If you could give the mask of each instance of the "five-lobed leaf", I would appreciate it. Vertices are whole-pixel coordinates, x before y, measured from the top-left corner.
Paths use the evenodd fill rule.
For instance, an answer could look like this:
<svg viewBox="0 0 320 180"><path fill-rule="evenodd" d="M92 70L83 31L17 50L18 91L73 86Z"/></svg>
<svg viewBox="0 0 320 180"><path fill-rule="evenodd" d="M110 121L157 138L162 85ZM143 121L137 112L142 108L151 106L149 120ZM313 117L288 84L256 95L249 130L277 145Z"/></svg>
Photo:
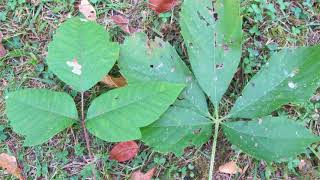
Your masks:
<svg viewBox="0 0 320 180"><path fill-rule="evenodd" d="M216 0L213 7L212 0L203 0L199 1L191 0L185 0L182 6L180 24L181 28L181 32L187 47L190 62L194 73L200 85L215 106L218 106L219 102L226 91L232 79L240 61L241 54L242 26L240 12L240 4L239 0Z"/></svg>
<svg viewBox="0 0 320 180"><path fill-rule="evenodd" d="M96 98L92 103L89 108L87 115L86 127L88 128L89 132L103 140L111 142L116 142L133 140L141 138L140 128L148 125L159 119L160 115L164 113L175 100L185 86L184 84L177 84L162 82L143 82L139 83L132 83L125 87L112 90Z"/></svg>
<svg viewBox="0 0 320 180"><path fill-rule="evenodd" d="M282 105L290 103L303 103L310 98L312 94L320 86L320 62L319 64L320 56L320 46L306 47L302 47L291 49L285 49L273 55L270 60L257 75L254 76L244 89L241 97L236 102L230 113L230 117L235 118L252 118L261 117L269 114L278 108Z"/></svg>
<svg viewBox="0 0 320 180"><path fill-rule="evenodd" d="M58 28L56 33L53 38L53 40L48 46L48 51L47 62L50 69L52 71L63 81L79 92L83 92L91 88L104 77L113 66L119 55L119 44L110 41L109 33L105 31L104 27L94 22L78 18L71 18L64 23Z"/></svg>
<svg viewBox="0 0 320 180"><path fill-rule="evenodd" d="M12 127L14 131L25 136L24 146L29 146L38 145L47 141L55 135L66 128L71 126L78 118L76 107L72 98L66 93L56 92L44 89L25 89L9 93L6 98L6 113Z"/></svg>
<svg viewBox="0 0 320 180"><path fill-rule="evenodd" d="M269 116L258 119L250 121L246 121L230 122L223 123L223 129L224 133L231 143L235 145L245 152L258 159L265 160L269 162L275 161L279 162L284 161L291 157L293 157L305 151L306 147L307 147L312 143L319 141L320 137L316 136L311 133L303 126L298 123L291 120L286 117L273 117Z"/></svg>
<svg viewBox="0 0 320 180"><path fill-rule="evenodd" d="M211 134L211 128L212 122L207 118L209 115L205 97L194 77L187 67L183 62L173 47L168 43L156 38L155 41L149 40L145 33L137 33L132 36L127 38L121 48L120 55L119 65L122 73L130 83L138 81L163 81L175 83L186 83L187 86L176 101L157 121L150 125L141 129L142 135L142 140L148 145L161 152L173 152L178 155L182 154L185 147L193 144L199 146L208 140Z"/></svg>

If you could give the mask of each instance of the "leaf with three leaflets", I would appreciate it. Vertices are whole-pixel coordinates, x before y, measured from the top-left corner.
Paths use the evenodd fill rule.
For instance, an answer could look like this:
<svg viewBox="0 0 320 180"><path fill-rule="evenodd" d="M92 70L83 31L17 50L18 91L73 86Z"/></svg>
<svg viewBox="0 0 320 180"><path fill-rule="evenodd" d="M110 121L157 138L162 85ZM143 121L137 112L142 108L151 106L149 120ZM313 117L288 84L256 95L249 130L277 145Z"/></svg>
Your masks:
<svg viewBox="0 0 320 180"><path fill-rule="evenodd" d="M132 83L125 87L114 89L96 98L91 104L87 114L86 127L88 128L89 132L101 139L110 142L116 142L133 140L141 138L140 128L148 125L159 119L160 115L164 113L168 108L176 99L185 86L184 84L177 84L162 82L142 82L138 83Z"/></svg>
<svg viewBox="0 0 320 180"><path fill-rule="evenodd" d="M290 103L305 103L320 85L320 62L319 64L320 56L320 45L316 46L310 47L301 47L293 49L285 49L273 55L270 60L261 71L256 74L244 89L241 97L236 102L230 113L229 117L236 118L255 118L267 115L278 108L282 105Z"/></svg>
<svg viewBox="0 0 320 180"><path fill-rule="evenodd" d="M142 133L142 139L147 145L151 146L156 150L162 152L173 152L178 155L182 154L184 148L190 145L194 145L199 146L208 140L211 134L211 128L212 122L207 118L209 115L205 97L201 89L197 83L194 77L187 67L183 62L173 47L168 43L156 38L155 41L148 40L144 33L137 33L132 36L127 38L121 48L120 55L119 64L121 72L130 83L142 81L144 82L153 81L164 81L174 83L185 83L188 85L172 106L163 114L159 120L148 126L141 129Z"/></svg>
<svg viewBox="0 0 320 180"><path fill-rule="evenodd" d="M263 118L250 121L246 122L247 121L229 122L223 123L223 129L224 133L230 142L235 145L243 151L258 159L265 160L269 162L275 161L279 162L286 161L288 158L293 157L305 151L305 150L310 144L315 142L320 141L320 137L314 135L310 132L304 127L296 122L285 117L273 117L269 116Z"/></svg>
<svg viewBox="0 0 320 180"><path fill-rule="evenodd" d="M78 18L73 18L68 20L59 27L53 38L53 40L48 46L48 51L47 62L50 69L52 71L63 81L78 91L83 92L91 88L104 77L113 66L119 54L119 44L110 41L109 33L105 31L104 27L97 24L97 23L89 21L84 21Z"/></svg>
<svg viewBox="0 0 320 180"><path fill-rule="evenodd" d="M203 0L199 1L191 0L185 0L182 6L180 24L181 28L181 32L187 47L190 62L194 73L201 87L209 97L212 103L217 106L228 87L236 71L240 61L241 53L242 28L240 12L240 0L216 0L213 7L212 0Z"/></svg>
<svg viewBox="0 0 320 180"><path fill-rule="evenodd" d="M75 123L78 118L77 111L76 107L72 98L66 93L56 92L44 89L25 89L9 93L6 98L6 113L8 117L10 124L15 132L25 136L24 146L32 146L41 144L47 141L55 135Z"/></svg>

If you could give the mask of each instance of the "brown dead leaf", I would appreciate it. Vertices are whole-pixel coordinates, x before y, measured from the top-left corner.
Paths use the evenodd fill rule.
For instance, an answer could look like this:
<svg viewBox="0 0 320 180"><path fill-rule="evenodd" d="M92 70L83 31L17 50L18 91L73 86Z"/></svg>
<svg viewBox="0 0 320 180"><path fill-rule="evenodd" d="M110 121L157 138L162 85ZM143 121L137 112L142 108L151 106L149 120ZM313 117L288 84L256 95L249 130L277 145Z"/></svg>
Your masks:
<svg viewBox="0 0 320 180"><path fill-rule="evenodd" d="M5 153L1 153L0 156L0 167L7 171L9 173L15 176L21 180L23 179L21 170L18 166L16 159L14 156L9 156L9 155Z"/></svg>
<svg viewBox="0 0 320 180"><path fill-rule="evenodd" d="M131 26L130 25L130 21L126 16L122 15L113 15L115 16L111 16L112 21L116 24L125 32L129 34L134 33L139 31L139 30Z"/></svg>
<svg viewBox="0 0 320 180"><path fill-rule="evenodd" d="M219 166L219 172L233 175L234 174L239 173L237 172L242 173L242 169L237 166L236 162L232 161L229 162L223 165Z"/></svg>
<svg viewBox="0 0 320 180"><path fill-rule="evenodd" d="M153 10L154 11L159 14L170 10L174 8L178 3L178 1L176 0L149 0L149 8Z"/></svg>
<svg viewBox="0 0 320 180"><path fill-rule="evenodd" d="M104 78L101 82L105 84L110 87L114 88L118 87L122 87L126 85L127 83L125 78L121 76L119 77L114 77L109 75L105 77Z"/></svg>
<svg viewBox="0 0 320 180"><path fill-rule="evenodd" d="M7 52L3 45L2 44L3 35L1 31L0 33L0 58L5 56Z"/></svg>
<svg viewBox="0 0 320 180"><path fill-rule="evenodd" d="M88 0L81 0L81 2L79 6L79 10L86 18L87 19L91 21L95 21L97 19L96 14L96 12L94 8L90 3Z"/></svg>
<svg viewBox="0 0 320 180"><path fill-rule="evenodd" d="M146 173L145 174L140 171L137 171L132 174L131 179L132 180L151 180L152 176L153 176L156 169L155 168L155 167L151 169Z"/></svg>

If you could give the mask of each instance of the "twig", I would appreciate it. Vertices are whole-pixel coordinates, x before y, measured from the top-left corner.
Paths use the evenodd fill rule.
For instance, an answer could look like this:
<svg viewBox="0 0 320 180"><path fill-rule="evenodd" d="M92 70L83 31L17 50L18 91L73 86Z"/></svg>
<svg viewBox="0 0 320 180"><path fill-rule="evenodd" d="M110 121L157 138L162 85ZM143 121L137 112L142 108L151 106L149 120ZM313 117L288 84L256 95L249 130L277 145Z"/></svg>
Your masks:
<svg viewBox="0 0 320 180"><path fill-rule="evenodd" d="M85 124L84 107L84 94L85 93L81 92L81 123L85 139L86 143L86 147L88 152L89 157L92 161L94 159L90 149L90 141ZM91 164L92 168L90 169L92 169L93 179L96 180L95 168L93 163Z"/></svg>

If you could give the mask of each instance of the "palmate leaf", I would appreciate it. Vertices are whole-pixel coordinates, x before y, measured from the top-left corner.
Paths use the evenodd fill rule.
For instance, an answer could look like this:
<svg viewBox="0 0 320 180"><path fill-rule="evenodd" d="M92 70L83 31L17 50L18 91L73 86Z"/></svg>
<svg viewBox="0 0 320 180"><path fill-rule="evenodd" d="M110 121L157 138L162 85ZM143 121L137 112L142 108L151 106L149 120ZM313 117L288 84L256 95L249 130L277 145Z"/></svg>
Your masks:
<svg viewBox="0 0 320 180"><path fill-rule="evenodd" d="M61 131L75 123L78 118L76 107L72 98L66 93L56 92L44 89L27 89L9 93L6 99L6 113L10 122L10 124L15 132L25 136L24 146L29 146L38 145L47 141L55 135Z"/></svg>
<svg viewBox="0 0 320 180"><path fill-rule="evenodd" d="M52 71L63 81L76 90L83 92L89 89L103 78L113 66L119 54L119 45L110 41L109 35L105 30L103 26L101 26L94 22L78 18L73 18L68 20L59 27L53 38L53 40L48 46L48 51L47 62L50 69Z"/></svg>
<svg viewBox="0 0 320 180"><path fill-rule="evenodd" d="M252 78L243 91L242 96L236 102L230 113L230 117L235 118L252 118L261 117L269 114L282 105L289 103L302 103L309 99L316 88L320 86L320 46L307 47L303 47L292 49L285 49L273 55L270 60L260 72Z"/></svg>
<svg viewBox="0 0 320 180"><path fill-rule="evenodd" d="M209 139L211 132L211 128L212 122L207 118L209 115L205 97L194 77L187 67L183 62L173 47L168 43L156 38L155 41L148 40L144 33L137 33L132 36L127 38L121 48L120 55L119 65L122 73L130 83L138 81L163 81L177 83L187 83L187 86L176 101L157 121L150 125L141 129L142 135L142 139L147 145L151 146L156 150L162 152L173 152L178 155L182 154L184 148L190 145L201 145Z"/></svg>
<svg viewBox="0 0 320 180"><path fill-rule="evenodd" d="M306 128L299 124L291 120L286 117L272 117L271 116L258 119L247 122L243 121L223 123L223 130L226 136L230 142L240 148L240 149L258 159L262 159L270 162L275 161L277 162L286 161L288 158L293 157L305 151L306 147L315 142L320 141L320 137L318 137L309 132Z"/></svg>
<svg viewBox="0 0 320 180"><path fill-rule="evenodd" d="M239 63L241 55L242 26L240 14L240 0L216 0L213 7L212 0L203 0L199 1L191 0L185 0L182 6L180 23L182 35L186 44L191 65L194 73L200 85L209 97L214 105L217 106L228 87L231 81Z"/></svg>
<svg viewBox="0 0 320 180"><path fill-rule="evenodd" d="M140 128L148 125L159 119L160 115L166 111L169 106L173 103L185 86L184 84L177 84L161 82L144 82L140 83L132 83L125 87L112 90L100 96L93 101L88 110L87 117L86 126L90 132L99 138L109 142L115 142L133 140L141 138Z"/></svg>

